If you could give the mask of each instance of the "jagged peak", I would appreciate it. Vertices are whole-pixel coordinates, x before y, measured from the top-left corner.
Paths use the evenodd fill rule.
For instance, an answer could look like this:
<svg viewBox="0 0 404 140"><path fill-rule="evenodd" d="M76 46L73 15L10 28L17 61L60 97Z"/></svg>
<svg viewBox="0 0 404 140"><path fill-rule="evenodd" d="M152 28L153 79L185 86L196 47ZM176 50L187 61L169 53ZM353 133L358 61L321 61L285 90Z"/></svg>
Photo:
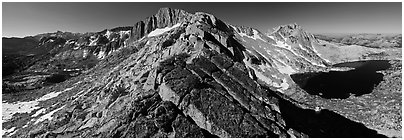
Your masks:
<svg viewBox="0 0 404 140"><path fill-rule="evenodd" d="M303 30L302 26L301 26L296 23L291 23L289 24L281 25L277 27L273 28L272 32L269 32L269 34L272 34L278 32L290 31L299 30Z"/></svg>
<svg viewBox="0 0 404 140"><path fill-rule="evenodd" d="M304 38L309 38L314 41L317 42L319 41L311 34L305 31L303 27L296 23L292 23L290 24L282 25L275 28L274 27L272 33L269 29L269 33L268 31L267 36L273 36L282 35L284 37L294 36L295 37L300 36Z"/></svg>
<svg viewBox="0 0 404 140"><path fill-rule="evenodd" d="M251 27L240 25L242 26L236 25L231 25L236 32L239 33L243 33L249 36L253 36L255 33L260 34L262 34L261 31L258 30L258 29Z"/></svg>
<svg viewBox="0 0 404 140"><path fill-rule="evenodd" d="M207 12L202 11L198 11L193 14L198 15L204 15L216 17L214 15Z"/></svg>
<svg viewBox="0 0 404 140"><path fill-rule="evenodd" d="M108 29L105 29L96 33L100 34L104 34L109 31L112 32L128 31L129 31L134 27L130 26L119 26L121 27L116 27Z"/></svg>
<svg viewBox="0 0 404 140"><path fill-rule="evenodd" d="M189 13L184 10L180 9L176 9L167 7L162 7L164 8L160 8L155 15L157 15L155 16L160 15L166 13L170 13L168 14L174 13L178 13L176 12L181 13Z"/></svg>
<svg viewBox="0 0 404 140"><path fill-rule="evenodd" d="M159 8L158 11L158 12L165 11L169 11L173 9L169 7L161 7L163 8Z"/></svg>
<svg viewBox="0 0 404 140"><path fill-rule="evenodd" d="M179 14L195 16L201 16L211 18L209 19L213 21L211 22L216 22L214 21L219 20L217 17L210 13L203 11L198 11L194 13L190 13L182 9L177 9L166 7L162 7L164 8L160 8L155 16L161 15L166 13L171 14L176 13L174 14ZM170 14L169 16L171 16Z"/></svg>

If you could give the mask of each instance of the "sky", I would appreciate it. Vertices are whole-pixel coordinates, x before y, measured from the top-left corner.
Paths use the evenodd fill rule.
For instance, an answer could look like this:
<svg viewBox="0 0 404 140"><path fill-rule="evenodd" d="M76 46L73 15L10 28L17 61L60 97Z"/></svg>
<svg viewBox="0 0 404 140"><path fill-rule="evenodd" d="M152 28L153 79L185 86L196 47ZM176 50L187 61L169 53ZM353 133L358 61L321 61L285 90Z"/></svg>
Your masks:
<svg viewBox="0 0 404 140"><path fill-rule="evenodd" d="M206 12L212 14L227 23L235 25L242 25L252 27L264 32L281 25L293 23L297 23L307 31L311 33L401 33L402 27L402 3L396 3L316 3L312 2L306 3L277 3L273 2L259 3L219 3L215 2L197 3L182 3L176 2L168 3L164 2L142 3L135 2L129 3L110 3L106 2L102 3L83 2L69 3L56 2L52 3L39 2L35 3L23 2L14 3L6 2L2 2L2 37L21 37L43 33L59 31L80 32L80 33L89 32L94 32L121 26L132 26L137 22L157 13L159 8L166 7L181 9L191 13L198 12Z"/></svg>

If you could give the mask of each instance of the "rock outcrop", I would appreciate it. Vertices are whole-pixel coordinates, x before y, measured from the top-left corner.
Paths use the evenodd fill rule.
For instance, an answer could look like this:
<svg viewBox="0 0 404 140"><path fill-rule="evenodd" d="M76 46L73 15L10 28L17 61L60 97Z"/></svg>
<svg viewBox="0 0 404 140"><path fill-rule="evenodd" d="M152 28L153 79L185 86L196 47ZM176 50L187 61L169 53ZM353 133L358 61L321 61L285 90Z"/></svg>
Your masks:
<svg viewBox="0 0 404 140"><path fill-rule="evenodd" d="M182 10L177 9L165 8L161 8L157 13L157 14L147 18L145 20L137 22L133 27L131 31L132 31L132 37L136 40L141 38L148 34L154 30L160 28L170 27L174 25L183 21L187 21L190 16L190 14Z"/></svg>

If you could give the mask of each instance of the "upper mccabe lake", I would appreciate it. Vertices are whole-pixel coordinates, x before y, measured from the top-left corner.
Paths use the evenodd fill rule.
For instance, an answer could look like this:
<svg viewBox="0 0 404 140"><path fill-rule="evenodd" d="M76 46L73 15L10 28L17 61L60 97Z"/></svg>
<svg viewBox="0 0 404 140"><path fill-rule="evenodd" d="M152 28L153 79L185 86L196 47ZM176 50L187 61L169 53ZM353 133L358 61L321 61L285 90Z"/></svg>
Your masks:
<svg viewBox="0 0 404 140"><path fill-rule="evenodd" d="M386 60L370 60L366 61L360 61L341 63L333 65L335 67L348 67L355 68L354 70L344 71L317 72L311 73L306 73L294 74L290 76L299 86L310 94L314 95L318 95L324 98L330 99L333 98L343 99L347 98L352 95L357 96L370 93L373 91L374 87L378 85L383 79L383 74L376 72L381 70L385 70L391 67L391 64Z"/></svg>

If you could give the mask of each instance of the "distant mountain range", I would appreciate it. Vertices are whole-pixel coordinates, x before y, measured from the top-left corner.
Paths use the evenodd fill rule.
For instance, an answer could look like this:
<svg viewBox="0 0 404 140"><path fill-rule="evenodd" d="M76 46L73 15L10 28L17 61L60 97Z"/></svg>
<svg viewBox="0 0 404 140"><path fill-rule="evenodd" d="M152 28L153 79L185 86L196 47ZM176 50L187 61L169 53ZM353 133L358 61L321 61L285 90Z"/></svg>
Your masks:
<svg viewBox="0 0 404 140"><path fill-rule="evenodd" d="M348 45L357 45L374 48L382 48L397 47L401 48L402 46L402 35L400 34L329 34L321 35L319 34L314 36L316 36L316 38L328 41L345 44Z"/></svg>

